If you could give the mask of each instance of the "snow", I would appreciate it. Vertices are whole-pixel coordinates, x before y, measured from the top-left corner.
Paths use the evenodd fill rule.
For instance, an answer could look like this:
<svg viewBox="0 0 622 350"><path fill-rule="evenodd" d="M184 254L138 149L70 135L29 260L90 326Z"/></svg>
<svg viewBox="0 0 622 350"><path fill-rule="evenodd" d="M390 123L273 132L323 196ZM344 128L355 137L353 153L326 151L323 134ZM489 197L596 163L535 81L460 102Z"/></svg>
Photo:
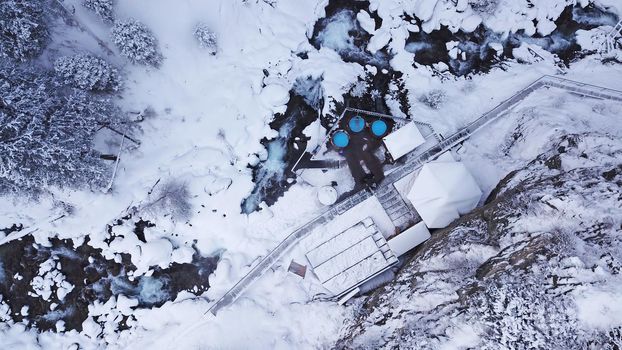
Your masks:
<svg viewBox="0 0 622 350"><path fill-rule="evenodd" d="M462 20L461 25L461 29L465 32L471 32L475 30L482 22L482 18L478 15L474 14Z"/></svg>
<svg viewBox="0 0 622 350"><path fill-rule="evenodd" d="M325 287L337 295L340 294L352 287L361 283L366 279L387 268L389 264L381 251L376 251L375 253L347 269L343 271L324 283Z"/></svg>
<svg viewBox="0 0 622 350"><path fill-rule="evenodd" d="M367 257L379 250L372 237L368 237L353 245L330 259L319 265L313 267L313 271L317 275L321 282L325 282L330 279L354 266Z"/></svg>
<svg viewBox="0 0 622 350"><path fill-rule="evenodd" d="M132 263L137 267L135 274L141 274L146 272L152 266L159 266L163 268L167 267L170 262L173 249L172 244L167 239L159 239L159 240L148 242L139 246L139 252L132 255Z"/></svg>
<svg viewBox="0 0 622 350"><path fill-rule="evenodd" d="M361 10L357 13L357 17L356 17L358 21L360 26L367 32L371 34L374 34L376 25L375 21L366 10Z"/></svg>
<svg viewBox="0 0 622 350"><path fill-rule="evenodd" d="M605 27L596 28L589 30L578 30L576 33L576 42L580 45L582 49L587 50L594 51L601 50L604 46L606 39L607 33L614 28L607 26L603 26Z"/></svg>
<svg viewBox="0 0 622 350"><path fill-rule="evenodd" d="M394 160L397 160L406 154L412 151L421 145L425 143L425 139L422 135L415 123L411 122L384 137L383 140L386 147Z"/></svg>
<svg viewBox="0 0 622 350"><path fill-rule="evenodd" d="M116 305L117 309L124 315L130 315L134 312L132 308L137 306L139 303L139 301L135 299L129 298L121 294L117 296Z"/></svg>
<svg viewBox="0 0 622 350"><path fill-rule="evenodd" d="M62 320L60 320L56 322L55 327L56 331L59 332L63 332L65 329L65 322Z"/></svg>
<svg viewBox="0 0 622 350"><path fill-rule="evenodd" d="M376 34L376 24L367 11L335 20L322 36L323 48L315 51L308 43L316 19L323 16L325 2L280 0L273 7L263 2L144 0L118 3L117 14L141 20L155 33L165 58L159 70L126 65L129 77L121 102L125 110L140 111L151 106L156 115L143 123L142 145L136 150L125 153L113 192L107 195L84 191L53 189L53 196L43 196L34 203L24 198L8 198L0 208L0 229L18 223L39 231L35 237L42 244L52 235L81 241L88 234L91 245L103 249L106 257L113 259L126 252L140 266L134 275L148 274L152 267L192 261L193 243L202 254L221 252L222 256L204 298L215 299L247 272L250 266L292 230L322 209L315 200L316 188L301 181L272 207L250 215L240 215L240 202L254 186L248 164L269 156L269 167L281 169L284 149L274 146L267 153L259 141L275 134L267 125L288 100L291 86L298 77L323 78L311 99L325 98L324 113L329 112L336 102L342 102L345 89L374 68L343 62L336 50L354 48L347 31L357 25L374 35L369 50L387 47L395 54L390 65L403 74L410 101L414 101L414 94L436 88L447 90L449 102L433 112L412 102L409 115L429 122L444 135L448 135L541 75L556 71L550 63L532 59L533 65L523 66L511 62L503 69L469 79L451 79L442 83L425 67L413 68L412 55L429 43L412 43L404 50L408 32L420 29L399 17L413 13L425 21L421 29L428 31L446 24L452 30L475 28L478 20L502 34L510 31L545 32L553 29L552 23L565 1L536 2L537 11L511 0L501 0L498 12L488 16L478 16L462 1L456 6L446 1L426 1L370 0L370 11L376 11L383 24ZM318 291L310 281L291 281L278 265L237 302L214 319L201 319L209 303L183 296L156 309L131 310L135 302L120 298L91 313L82 333L70 332L60 335L26 331L22 325L0 324L0 347L13 348L71 348L75 342L84 348L101 348L105 338L111 348L166 348L166 343L196 323L202 326L175 344L179 348L247 348L249 343L258 348L330 348L350 310L327 302L311 301ZM134 239L131 225L112 229L119 235L110 246L103 243L106 224L125 214L128 206L142 207L149 199L147 192L159 178L180 178L190 183L194 213L188 224L171 222L159 216L156 229L147 230L147 244ZM528 130L530 147L512 150L508 157L495 156L502 145L489 133L475 146L470 139L465 144L465 163L487 191L517 162L538 152L538 138L546 139L552 130L563 128L573 116L562 112L557 123L541 129ZM371 215L383 235L394 234L395 228L375 198L371 198L322 229L329 236ZM572 64L568 77L619 88L620 75L618 66L604 66L590 59ZM216 34L221 46L216 57L199 48L191 33L198 22L205 22ZM590 315L589 297L620 303L611 293L585 295L585 319L598 327L597 314L602 311L604 321L613 317L600 302ZM161 292L163 282L152 277L141 279L139 298L145 301L168 300ZM109 28L86 15L78 0L65 0L75 5L76 13L98 36L107 41ZM137 317L136 327L116 335L111 328L115 318L128 313ZM383 259L365 261L364 276L379 267ZM64 213L58 203L65 203L75 210L62 220L50 222ZM343 274L334 279L335 288L348 284L351 277ZM443 297L417 300L428 309ZM39 291L48 296L49 281L42 277ZM501 123L494 126L496 131L511 129L514 125ZM319 232L307 242L311 247L323 238ZM106 331L92 319L98 314L106 325ZM620 1L598 1L621 9ZM72 34L80 42L87 42L86 34ZM0 301L0 319L9 312ZM308 59L302 60L295 54L307 51ZM97 51L97 45L89 42L89 50ZM468 338L459 331L451 335ZM266 79L263 68L271 74Z"/></svg>
<svg viewBox="0 0 622 350"><path fill-rule="evenodd" d="M34 292L34 293L29 292L29 295L42 298L44 300L49 301L53 293L56 292L56 296L58 300L63 301L66 295L70 293L73 290L74 286L65 280L65 275L60 272L60 263L57 263L57 259L53 259L51 258L42 263L39 269L38 276L34 277L31 282L31 286Z"/></svg>
<svg viewBox="0 0 622 350"><path fill-rule="evenodd" d="M477 347L479 343L480 339L479 335L480 331L478 331L474 326L464 325L466 326L453 328L448 331L448 340L443 343L439 348L441 350L466 349Z"/></svg>
<svg viewBox="0 0 622 350"><path fill-rule="evenodd" d="M372 230L365 227L364 223L360 223L340 233L333 238L324 242L306 254L307 258L312 266L318 266L348 248L368 237Z"/></svg>
<svg viewBox="0 0 622 350"><path fill-rule="evenodd" d="M588 327L597 329L606 330L610 329L611 325L620 321L619 316L622 312L622 296L615 290L600 290L596 289L583 292L578 292L577 300L578 314L579 319Z"/></svg>
<svg viewBox="0 0 622 350"><path fill-rule="evenodd" d="M395 227L376 197L370 197L362 202L343 213L325 225L325 232L326 232L332 235L343 231L359 222L366 220L367 218L371 218L374 224L381 233L386 237L392 235L395 231Z"/></svg>
<svg viewBox="0 0 622 350"><path fill-rule="evenodd" d="M476 207L482 195L480 188L473 177L464 165L458 162L436 161L424 164L415 180L412 187L408 194L408 198L429 228L440 228L445 227L454 220Z"/></svg>
<svg viewBox="0 0 622 350"><path fill-rule="evenodd" d="M335 188L331 186L324 186L318 189L318 194L317 194L319 202L324 205L330 205L334 204L337 200L338 198L338 194Z"/></svg>
<svg viewBox="0 0 622 350"><path fill-rule="evenodd" d="M322 77L321 85L325 101L328 95L337 102L342 102L343 98L344 88L349 86L357 81L359 77L364 76L365 72L365 68L358 64L354 63L347 63L342 60L338 53L328 47L323 47L318 51L312 51L308 53L309 59L295 62L292 68L291 75L318 78ZM331 103L325 103L322 112L326 114L330 112Z"/></svg>
<svg viewBox="0 0 622 350"><path fill-rule="evenodd" d="M263 88L260 94L260 98L267 108L282 107L288 102L289 98L289 89L281 85L275 84L271 84Z"/></svg>
<svg viewBox="0 0 622 350"><path fill-rule="evenodd" d="M404 254L425 241L431 237L430 233L426 226L424 222L421 222L409 228L387 241L389 247L394 253L398 257Z"/></svg>
<svg viewBox="0 0 622 350"><path fill-rule="evenodd" d="M342 232L332 229L313 235L305 240L316 243L314 248L305 253L314 273L325 288L336 296L363 282L377 273L385 269L397 260L389 262L380 249L387 244L382 235L376 228L371 219L367 218ZM388 253L391 258L395 255ZM333 231L332 235L326 234ZM327 226L335 221L331 221Z"/></svg>
<svg viewBox="0 0 622 350"><path fill-rule="evenodd" d="M418 2L416 6L414 11L421 20L425 22L429 21L432 17L434 13L435 8L437 4L438 0L423 0Z"/></svg>
<svg viewBox="0 0 622 350"><path fill-rule="evenodd" d="M171 254L171 262L179 263L180 264L187 263L191 263L193 259L193 255L195 254L195 250L189 247L180 247L175 249L174 249Z"/></svg>
<svg viewBox="0 0 622 350"><path fill-rule="evenodd" d="M388 44L391 39L391 33L385 29L381 29L376 31L370 40L369 45L368 43L367 49L370 53L374 54L375 53L383 48L388 45Z"/></svg>
<svg viewBox="0 0 622 350"><path fill-rule="evenodd" d="M345 10L336 14L319 34L317 38L323 47L329 48L339 52L341 51L356 50L353 39L349 32L356 30L356 19L350 11Z"/></svg>

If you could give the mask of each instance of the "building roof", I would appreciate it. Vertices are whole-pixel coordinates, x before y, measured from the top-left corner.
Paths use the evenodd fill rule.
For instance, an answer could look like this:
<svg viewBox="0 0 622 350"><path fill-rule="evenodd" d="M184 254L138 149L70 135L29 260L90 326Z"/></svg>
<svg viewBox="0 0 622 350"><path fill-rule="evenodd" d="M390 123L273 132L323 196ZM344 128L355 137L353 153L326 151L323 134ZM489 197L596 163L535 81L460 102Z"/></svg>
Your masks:
<svg viewBox="0 0 622 350"><path fill-rule="evenodd" d="M430 228L440 228L445 227L454 220L476 207L481 197L482 193L474 178L463 163L446 161L428 163L423 166L415 180L411 189L407 196L425 223Z"/></svg>
<svg viewBox="0 0 622 350"><path fill-rule="evenodd" d="M305 277L307 268L306 265L303 265L298 263L293 260L291 260L288 270L288 272L290 272L299 276L303 278Z"/></svg>
<svg viewBox="0 0 622 350"><path fill-rule="evenodd" d="M431 237L430 233L424 222L421 222L409 228L392 238L387 242L390 248L398 257L409 251L415 247L422 243Z"/></svg>
<svg viewBox="0 0 622 350"><path fill-rule="evenodd" d="M323 242L305 254L315 274L323 285L336 296L348 291L388 268L398 260L390 250L384 237L377 229L372 220L368 218Z"/></svg>
<svg viewBox="0 0 622 350"><path fill-rule="evenodd" d="M412 151L419 146L425 143L425 139L414 122L411 122L384 137L383 140L386 147L394 160L397 160L406 154Z"/></svg>

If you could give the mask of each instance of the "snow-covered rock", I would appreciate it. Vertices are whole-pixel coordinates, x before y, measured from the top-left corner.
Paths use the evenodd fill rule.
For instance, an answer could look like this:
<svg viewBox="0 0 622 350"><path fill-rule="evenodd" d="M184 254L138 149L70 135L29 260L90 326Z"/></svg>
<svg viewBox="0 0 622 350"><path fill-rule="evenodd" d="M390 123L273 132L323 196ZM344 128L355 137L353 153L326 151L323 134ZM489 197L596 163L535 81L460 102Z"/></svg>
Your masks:
<svg viewBox="0 0 622 350"><path fill-rule="evenodd" d="M132 255L132 262L136 267L135 275L139 275L146 272L153 266L159 266L162 268L168 267L171 262L171 259L173 251L173 247L170 241L166 239L158 239L139 245L137 253Z"/></svg>
<svg viewBox="0 0 622 350"><path fill-rule="evenodd" d="M116 308L124 315L131 315L133 311L132 307L133 308L135 307L139 304L138 300L126 297L126 296L121 294L117 296L116 304Z"/></svg>
<svg viewBox="0 0 622 350"><path fill-rule="evenodd" d="M391 35L389 31L382 29L378 29L372 37L367 47L367 50L372 53L374 53L383 48L388 44L391 39Z"/></svg>
<svg viewBox="0 0 622 350"><path fill-rule="evenodd" d="M273 84L265 87L261 90L260 97L264 104L269 108L276 107L280 107L284 105L288 102L289 98L289 89L281 85Z"/></svg>
<svg viewBox="0 0 622 350"><path fill-rule="evenodd" d="M371 34L374 34L376 25L375 21L366 10L361 10L357 15L357 19L361 27L362 28L366 31Z"/></svg>

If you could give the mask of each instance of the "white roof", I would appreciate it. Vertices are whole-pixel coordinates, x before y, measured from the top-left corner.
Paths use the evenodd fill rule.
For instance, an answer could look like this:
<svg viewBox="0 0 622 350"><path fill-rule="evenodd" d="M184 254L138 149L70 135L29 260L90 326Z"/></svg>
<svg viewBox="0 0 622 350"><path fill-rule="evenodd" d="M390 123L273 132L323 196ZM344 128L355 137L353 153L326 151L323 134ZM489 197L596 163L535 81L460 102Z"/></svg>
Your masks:
<svg viewBox="0 0 622 350"><path fill-rule="evenodd" d="M397 160L406 154L412 151L417 147L426 142L425 139L414 122L411 122L391 133L383 138L384 144L394 160Z"/></svg>
<svg viewBox="0 0 622 350"><path fill-rule="evenodd" d="M330 205L334 204L337 200L338 198L338 194L335 188L331 186L324 186L320 188L319 188L317 192L318 199L321 204L326 205Z"/></svg>
<svg viewBox="0 0 622 350"><path fill-rule="evenodd" d="M306 253L307 258L315 274L323 285L335 295L339 295L358 285L397 262L397 259L388 247L386 241L369 218L337 234Z"/></svg>
<svg viewBox="0 0 622 350"><path fill-rule="evenodd" d="M387 242L390 248L398 257L402 255L425 241L431 237L430 233L424 222L420 222L404 231L391 239Z"/></svg>
<svg viewBox="0 0 622 350"><path fill-rule="evenodd" d="M442 161L443 162L431 162L424 165L415 180L412 188L407 196L425 223L430 228L440 228L445 227L454 220L476 207L481 197L482 193L474 178L462 163Z"/></svg>

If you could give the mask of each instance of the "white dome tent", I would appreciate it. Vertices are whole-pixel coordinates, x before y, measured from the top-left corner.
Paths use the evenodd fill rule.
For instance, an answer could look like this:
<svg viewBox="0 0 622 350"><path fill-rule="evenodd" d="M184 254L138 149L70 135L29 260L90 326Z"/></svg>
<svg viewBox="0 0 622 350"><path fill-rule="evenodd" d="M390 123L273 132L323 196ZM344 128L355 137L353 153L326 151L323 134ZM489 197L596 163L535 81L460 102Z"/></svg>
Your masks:
<svg viewBox="0 0 622 350"><path fill-rule="evenodd" d="M412 187L407 196L428 228L441 228L445 227L454 220L476 207L482 195L481 191L474 178L462 163L451 161L437 161L424 164L415 180Z"/></svg>

